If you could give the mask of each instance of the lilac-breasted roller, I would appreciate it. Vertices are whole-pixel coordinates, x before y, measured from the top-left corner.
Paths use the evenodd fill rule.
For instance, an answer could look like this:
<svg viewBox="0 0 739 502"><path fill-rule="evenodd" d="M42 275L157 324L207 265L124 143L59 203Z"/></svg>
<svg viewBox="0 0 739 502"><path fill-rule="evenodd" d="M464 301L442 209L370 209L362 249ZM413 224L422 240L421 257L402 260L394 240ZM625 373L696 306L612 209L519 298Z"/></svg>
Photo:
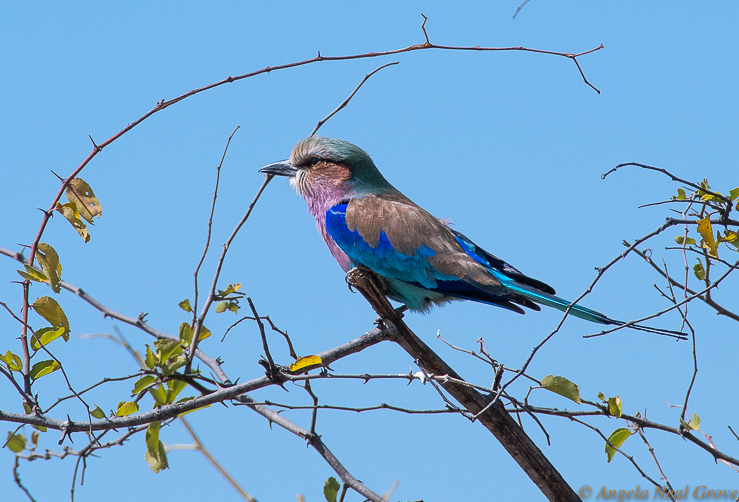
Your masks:
<svg viewBox="0 0 739 502"><path fill-rule="evenodd" d="M345 272L359 265L365 266L384 278L387 296L404 304L412 311L426 311L433 306L456 300L469 300L498 306L523 314L522 306L538 311L541 304L565 311L571 303L556 296L553 287L528 276L480 247L464 235L438 219L417 205L390 184L383 176L365 151L345 141L323 137L308 137L294 147L288 160L271 164L261 169L262 173L289 177L290 183L305 200L321 234L330 251ZM576 304L570 311L571 315L597 323L620 325L624 323Z"/></svg>

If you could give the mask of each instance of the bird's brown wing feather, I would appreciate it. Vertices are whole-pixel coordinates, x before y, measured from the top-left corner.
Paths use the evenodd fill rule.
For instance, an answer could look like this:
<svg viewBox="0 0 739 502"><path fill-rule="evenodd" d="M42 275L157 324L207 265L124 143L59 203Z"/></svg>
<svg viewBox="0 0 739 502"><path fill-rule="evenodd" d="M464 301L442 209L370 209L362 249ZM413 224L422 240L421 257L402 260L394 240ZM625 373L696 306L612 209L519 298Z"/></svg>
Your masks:
<svg viewBox="0 0 739 502"><path fill-rule="evenodd" d="M370 246L376 247L383 231L395 250L411 256L425 245L434 251L435 255L428 258L429 264L439 273L465 281L490 294L501 297L511 296L511 292L486 269L467 254L459 244L452 233L445 224L398 192L393 194L377 196L371 195L352 199L348 204L346 212L346 224L351 231L357 231Z"/></svg>

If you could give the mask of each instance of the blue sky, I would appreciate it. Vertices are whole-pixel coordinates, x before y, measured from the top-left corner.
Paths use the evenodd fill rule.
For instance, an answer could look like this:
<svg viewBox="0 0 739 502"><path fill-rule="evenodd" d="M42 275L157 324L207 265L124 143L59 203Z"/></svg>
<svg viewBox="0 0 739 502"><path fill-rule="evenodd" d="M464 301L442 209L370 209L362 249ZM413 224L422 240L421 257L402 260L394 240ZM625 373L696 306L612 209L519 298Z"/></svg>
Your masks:
<svg viewBox="0 0 739 502"><path fill-rule="evenodd" d="M386 62L401 61L376 75L320 132L364 147L387 178L413 200L527 274L553 285L563 297L576 298L594 278L595 271L623 250L621 241L636 239L660 225L669 214L665 206L637 209L639 205L671 197L679 187L657 173L625 169L602 181L600 175L619 163L633 161L661 166L690 181L707 180L723 193L737 186L737 5L728 2L710 5L667 2L529 2L514 21L519 2L318 3L172 2L6 4L0 7L2 197L0 201L0 247L31 243L59 184L52 172L67 176L92 150L88 134L100 143L166 99L224 78L312 57L386 51L422 42L421 11L432 42L445 45L517 46L576 53L604 45L604 50L580 58L582 69L601 94L584 84L574 64L565 58L520 52L421 51L396 57L322 63L262 75L205 92L158 113L105 149L82 171L104 207L87 244L57 215L42 239L59 251L65 278L115 310L134 316L145 311L152 326L172 334L187 317L176 304L192 294L192 274L202 253L215 175L227 138L238 125L223 167L211 249L200 283L210 283L219 250L261 184L260 166L288 157L290 148L348 95L364 75ZM352 474L380 493L399 481L393 500L544 499L483 427L454 416L408 416L385 411L361 413L320 412L317 431ZM273 181L229 251L220 286L239 281L259 310L289 332L299 354L308 354L334 347L371 329L375 315L360 295L348 292L342 272L324 246L303 203L280 178ZM627 410L676 427L679 413L665 403L682 403L692 372L691 345L633 331L585 340L595 327L573 318L532 362L532 376L563 375L579 384L584 397L619 394ZM332 470L298 439L246 409L215 407L188 416L204 442L249 493L261 500L323 500L321 490ZM480 336L496 359L515 369L561 318L551 311L520 316L485 305L457 303L424 315L408 315L409 326L467 379L486 386L493 379L489 368L437 341L436 331L456 345L473 350ZM75 501L133 497L238 500L237 495L197 452L172 451L169 470L156 475L145 464L143 436L89 461L84 486L76 490ZM729 392L737 350L736 325L695 303L690 309L698 330L699 373L689 406L720 450L736 453L737 402ZM110 341L82 339L79 334L110 333L117 325L138 350L152 341L148 335L110 320L65 291L57 298L69 316L74 337L53 347L77 387L136 371L134 360ZM560 418L544 418L552 447L530 419L523 425L572 486L630 488L647 483L622 456L606 464L602 441L594 432ZM661 279L634 256L609 271L583 304L619 319L637 318L668 306L653 287ZM677 437L652 431L647 435L672 486L739 487L738 474ZM367 406L384 402L421 410L444 406L431 387L394 381L331 382L313 385L322 403ZM258 331L244 322L221 343L213 336L202 349L223 357L228 376L245 380L262 375ZM21 477L39 500L65 499L71 482L72 459L22 463ZM385 343L332 366L340 373L404 373L414 362L399 348ZM0 299L17 312L22 304L15 262L0 257ZM130 394L129 382L91 392L90 400L108 410ZM291 387L254 393L254 398L309 405L305 392ZM643 443L634 436L623 447L653 479L660 477ZM24 499L11 480L12 454L0 453L0 490L14 500ZM38 381L39 398L48 406L66 386L58 373ZM648 245L680 274L683 256L662 249L673 242L674 230ZM1 350L17 349L18 324L0 313ZM0 409L18 412L21 404L8 382L0 382ZM177 422L161 432L166 443L189 443L186 431ZM532 395L538 404L572 408L576 405L540 390ZM737 311L734 277L715 297ZM235 319L233 314L210 315L209 329L222 333ZM592 422L606 434L623 424L603 418ZM272 340L280 363L290 362L279 338ZM81 419L83 409L72 403L59 412ZM285 415L307 427L310 415L295 411ZM41 446L58 450L56 433L46 434ZM671 329L679 325L675 315L660 322ZM524 397L529 384L520 384L514 394ZM31 294L49 293L38 284Z"/></svg>

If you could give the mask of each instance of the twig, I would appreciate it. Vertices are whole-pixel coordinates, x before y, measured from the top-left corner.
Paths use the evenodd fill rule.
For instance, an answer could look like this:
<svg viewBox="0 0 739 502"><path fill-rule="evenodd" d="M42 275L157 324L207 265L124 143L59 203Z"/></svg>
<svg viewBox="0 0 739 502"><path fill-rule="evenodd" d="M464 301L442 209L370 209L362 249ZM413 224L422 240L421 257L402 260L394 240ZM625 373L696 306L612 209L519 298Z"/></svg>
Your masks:
<svg viewBox="0 0 739 502"><path fill-rule="evenodd" d="M198 284L198 277L199 271L203 263L208 251L212 232L212 225L219 185L221 168L225 159L226 154L230 145L231 140L240 127L239 124L234 130L229 137L223 152L221 160L216 169L217 171L216 180L214 189L212 205L207 228L208 228L205 247L201 258L194 273L194 300L192 308L193 318L191 325L194 326L196 322L196 314L198 303L198 297L199 293Z"/></svg>
<svg viewBox="0 0 739 502"><path fill-rule="evenodd" d="M309 136L310 137L314 136L315 134L320 128L326 122L337 113L346 106L367 80L376 73L386 67L399 64L399 62L392 62L381 66L365 76L363 79L350 95L334 110L330 113L323 119L318 122L314 129Z"/></svg>
<svg viewBox="0 0 739 502"><path fill-rule="evenodd" d="M671 494L675 493L668 479L660 465L653 448L649 443L642 429L638 427L637 432L644 442L648 449L656 465L662 479L669 490L670 495Z"/></svg>
<svg viewBox="0 0 739 502"><path fill-rule="evenodd" d="M688 293L692 295L698 295L697 298L705 303L715 310L716 310L717 314L725 316L739 322L739 315L725 308L717 303L713 300L699 295L693 290L681 284L670 278L667 278L658 266L644 253L634 248L634 252L642 258L656 270L661 275L670 281L673 286L681 287ZM628 242L624 241L624 246L630 246Z"/></svg>
<svg viewBox="0 0 739 502"><path fill-rule="evenodd" d="M19 457L17 454L15 457L13 469L13 477L16 484L27 496L32 502L36 502L36 500L29 491L22 483L18 469L19 469Z"/></svg>
<svg viewBox="0 0 739 502"><path fill-rule="evenodd" d="M209 451L202 443L197 435L188 422L184 417L179 417L182 423L195 442L196 449L202 453L228 482L240 495L243 499L249 502L256 502L257 499L246 492L238 483L220 464L212 455Z"/></svg>
<svg viewBox="0 0 739 502"><path fill-rule="evenodd" d="M215 292L221 269L225 260L226 254L233 240L250 215L255 205L266 187L273 177L273 175L266 175L263 183L259 189L244 215L222 247L222 253L217 265L210 291L193 329L193 338L189 349L188 362L185 368L185 373L190 373L193 359L197 348L199 335L205 318L209 309L216 297Z"/></svg>
<svg viewBox="0 0 739 502"><path fill-rule="evenodd" d="M524 6L528 3L529 0L524 0L524 2L520 5L519 5L514 14L511 19L515 19Z"/></svg>

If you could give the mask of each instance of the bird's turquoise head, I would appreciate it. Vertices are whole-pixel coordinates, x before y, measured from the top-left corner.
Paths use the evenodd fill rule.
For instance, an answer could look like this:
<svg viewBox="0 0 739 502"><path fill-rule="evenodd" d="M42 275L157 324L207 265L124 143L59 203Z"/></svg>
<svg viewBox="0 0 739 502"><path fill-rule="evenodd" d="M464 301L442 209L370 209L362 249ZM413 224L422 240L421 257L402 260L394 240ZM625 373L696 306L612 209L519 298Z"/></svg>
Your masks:
<svg viewBox="0 0 739 502"><path fill-rule="evenodd" d="M301 141L293 148L289 159L271 164L259 170L263 173L289 177L291 185L306 199L314 197L326 198L329 194L346 194L359 195L365 193L375 193L393 189L378 170L368 154L360 148L346 141L326 137L314 136Z"/></svg>

